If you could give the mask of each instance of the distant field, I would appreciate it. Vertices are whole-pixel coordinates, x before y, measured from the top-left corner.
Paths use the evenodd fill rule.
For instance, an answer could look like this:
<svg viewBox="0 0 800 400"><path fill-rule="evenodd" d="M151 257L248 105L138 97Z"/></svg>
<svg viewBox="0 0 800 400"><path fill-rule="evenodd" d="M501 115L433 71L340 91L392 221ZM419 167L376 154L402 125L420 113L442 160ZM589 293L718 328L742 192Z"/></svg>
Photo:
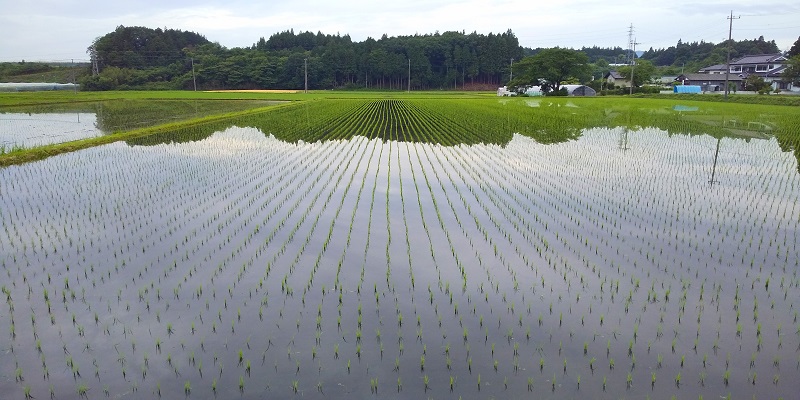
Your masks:
<svg viewBox="0 0 800 400"><path fill-rule="evenodd" d="M0 81L18 83L33 83L37 82L58 83L74 83L81 77L88 73L86 67L63 67L51 71L29 74L0 77Z"/></svg>

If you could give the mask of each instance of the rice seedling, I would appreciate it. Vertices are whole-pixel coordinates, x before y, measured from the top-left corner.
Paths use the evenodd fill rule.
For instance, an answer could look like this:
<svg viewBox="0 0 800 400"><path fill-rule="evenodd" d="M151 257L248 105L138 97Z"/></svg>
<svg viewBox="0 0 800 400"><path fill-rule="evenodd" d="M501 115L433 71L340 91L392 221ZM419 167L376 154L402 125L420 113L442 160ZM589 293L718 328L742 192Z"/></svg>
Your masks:
<svg viewBox="0 0 800 400"><path fill-rule="evenodd" d="M795 353L800 336L784 334L779 324L797 324L792 309L794 231L799 210L794 208L796 160L770 140L742 140L722 135L719 175L742 191L740 202L721 196L694 167L703 165L706 140L728 128L704 122L705 110L686 117L664 107L655 112L609 114L595 104L583 103L563 115L565 100L543 100L538 110L519 102L398 99L375 101L321 101L278 113L240 120L242 126L259 126L267 136L247 127L209 134L202 141L123 148L99 148L0 172L0 185L5 189L0 215L0 265L9 312L1 315L15 343L43 360L72 353L75 382L88 361L111 395L133 390L125 375L106 374L121 357L109 343L131 343L117 371L129 370L138 342L154 340L157 354L168 350L166 366L139 365L144 381L165 366L177 374L163 390L174 398L181 383L204 378L201 355L213 349L213 392L229 393L253 373L267 383L293 373L298 382L318 370L317 387L334 382L365 392L365 376L378 377L374 370L388 370L384 344L397 339L393 370L399 372L405 349L421 350L420 371L431 377L444 372L455 382L460 373L476 373L477 388L491 396L520 397L534 385L532 376L526 390L511 376L501 385L480 383L484 359L499 377L512 367L515 374L559 357L563 374L572 374L579 388L584 371L595 372L595 341L607 341L606 358L612 372L617 358L629 357L630 395L639 396L643 388L633 386L639 337L658 358L637 361L651 372L651 391L657 369L669 374L699 373L700 382L682 380L679 390L687 396L703 393L703 372L745 370L747 355L763 354L773 360L771 375L779 373L776 352ZM724 383L739 391L770 364L754 357L748 378L728 375ZM628 131L630 149L623 152L615 145L627 117L646 128ZM116 166L92 168L110 155L120 164L153 165L122 174ZM73 329L63 331L64 351L47 343L61 322L73 320ZM360 361L339 370L329 368L342 351L355 351ZM23 187L34 187L42 175L57 183L40 193L23 192ZM13 324L21 305L32 308L31 325ZM784 381L768 385L775 396L790 397L792 387ZM36 388L52 374L26 374L24 383ZM261 368L243 357L244 348L262 353ZM52 265L55 257L64 258L54 270L26 269L25 265ZM110 340L94 341L79 354L73 347L97 335ZM168 328L166 341L148 331L153 324ZM398 328L385 333L386 315L394 313ZM222 364L236 362L239 374L222 374ZM287 360L275 356L279 342L286 345ZM630 180L619 178L623 154ZM736 317L753 308L753 324ZM694 333L692 352L685 352L684 339ZM265 335L246 338L258 322ZM403 390L413 398L429 386ZM514 329L525 330L525 341L514 340ZM481 121L491 114L503 129ZM674 337L664 341L664 326L673 328ZM132 326L113 315L137 317ZM96 203L88 193L102 194L107 201ZM333 353L322 351L327 340L333 340ZM485 345L473 345L477 328ZM442 346L438 352L426 353L428 344ZM274 369L262 367L268 357L274 360ZM248 383L248 393L266 389ZM232 329L218 329L228 317ZM613 383L602 387L619 396ZM40 324L45 311L52 324ZM362 336L375 331L375 343ZM684 318L692 306L698 314ZM180 368L187 358L193 368Z"/></svg>

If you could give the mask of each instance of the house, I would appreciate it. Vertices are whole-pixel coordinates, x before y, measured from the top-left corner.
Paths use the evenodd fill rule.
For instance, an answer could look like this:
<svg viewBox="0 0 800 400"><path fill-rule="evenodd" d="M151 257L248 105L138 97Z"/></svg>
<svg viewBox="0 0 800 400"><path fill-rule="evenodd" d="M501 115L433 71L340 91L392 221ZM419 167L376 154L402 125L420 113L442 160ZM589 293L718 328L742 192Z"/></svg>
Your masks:
<svg viewBox="0 0 800 400"><path fill-rule="evenodd" d="M718 64L703 68L698 71L699 73L714 74L722 74L724 73L726 69L726 65L724 64Z"/></svg>
<svg viewBox="0 0 800 400"><path fill-rule="evenodd" d="M795 91L800 90L800 88L794 88L790 80L787 80L782 77L782 73L788 66L786 65L787 57L780 53L769 54L749 55L730 61L730 66L729 73L739 77L743 80L752 75L756 75L761 77L775 89ZM724 75L725 69L725 65L714 65L698 70L702 74L719 74Z"/></svg>
<svg viewBox="0 0 800 400"><path fill-rule="evenodd" d="M616 70L612 70L604 75L604 79L608 85L613 85L616 87L630 87L630 81L626 79Z"/></svg>
<svg viewBox="0 0 800 400"><path fill-rule="evenodd" d="M691 85L700 86L703 92L715 92L724 91L726 78L724 74L696 73L680 74L675 80L676 84L685 85ZM728 74L728 82L732 85L733 91L743 90L744 78L738 75L732 74Z"/></svg>

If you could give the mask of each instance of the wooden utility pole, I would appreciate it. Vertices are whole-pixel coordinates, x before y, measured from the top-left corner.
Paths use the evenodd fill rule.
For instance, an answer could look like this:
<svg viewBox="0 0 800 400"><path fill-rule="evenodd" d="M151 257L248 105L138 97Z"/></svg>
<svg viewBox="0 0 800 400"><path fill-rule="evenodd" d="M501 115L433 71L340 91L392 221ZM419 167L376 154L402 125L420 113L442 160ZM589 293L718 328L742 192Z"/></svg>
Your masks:
<svg viewBox="0 0 800 400"><path fill-rule="evenodd" d="M195 92L197 91L196 82L194 65L193 60L193 56L191 59L192 72L193 82L193 87Z"/></svg>
<svg viewBox="0 0 800 400"><path fill-rule="evenodd" d="M71 59L71 68L72 74L71 78L73 86L74 92L75 93L77 93L77 88L78 86L76 80L76 74L74 66L74 59Z"/></svg>
<svg viewBox="0 0 800 400"><path fill-rule="evenodd" d="M727 50L727 55L726 68L725 75L726 73L725 82L724 97L727 101L729 90L729 85L730 63L731 46L732 36L732 26L733 20L741 18L741 16L734 17L731 9L731 15L726 18L730 20L729 27L729 34Z"/></svg>
<svg viewBox="0 0 800 400"><path fill-rule="evenodd" d="M410 57L408 60L408 81L407 92L411 93L410 92L411 72L411 66Z"/></svg>
<svg viewBox="0 0 800 400"><path fill-rule="evenodd" d="M304 93L308 93L308 79L307 62L307 58L304 58Z"/></svg>

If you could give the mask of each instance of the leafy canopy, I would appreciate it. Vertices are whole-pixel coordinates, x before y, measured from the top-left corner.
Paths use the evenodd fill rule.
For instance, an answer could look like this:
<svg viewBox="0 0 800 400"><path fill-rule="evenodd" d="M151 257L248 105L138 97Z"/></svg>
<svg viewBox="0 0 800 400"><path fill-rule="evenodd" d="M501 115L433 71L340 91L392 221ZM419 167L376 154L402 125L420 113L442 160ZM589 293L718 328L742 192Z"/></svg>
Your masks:
<svg viewBox="0 0 800 400"><path fill-rule="evenodd" d="M508 84L512 87L530 85L541 85L544 92L559 91L561 83L572 78L582 78L590 72L587 55L583 52L570 49L557 48L543 49L533 56L524 58L518 63L514 65L515 78Z"/></svg>
<svg viewBox="0 0 800 400"><path fill-rule="evenodd" d="M800 54L799 54L792 57L787 61L788 67L784 70L783 75L784 78L789 79L795 84L800 84Z"/></svg>
<svg viewBox="0 0 800 400"><path fill-rule="evenodd" d="M789 51L788 56L791 57L800 56L800 38L799 36Z"/></svg>
<svg viewBox="0 0 800 400"><path fill-rule="evenodd" d="M626 80L631 81L631 74L633 74L633 82L635 87L639 87L644 84L649 82L652 77L656 72L656 68L650 61L638 59L633 69L629 66L624 66L619 68L618 71L624 78Z"/></svg>

